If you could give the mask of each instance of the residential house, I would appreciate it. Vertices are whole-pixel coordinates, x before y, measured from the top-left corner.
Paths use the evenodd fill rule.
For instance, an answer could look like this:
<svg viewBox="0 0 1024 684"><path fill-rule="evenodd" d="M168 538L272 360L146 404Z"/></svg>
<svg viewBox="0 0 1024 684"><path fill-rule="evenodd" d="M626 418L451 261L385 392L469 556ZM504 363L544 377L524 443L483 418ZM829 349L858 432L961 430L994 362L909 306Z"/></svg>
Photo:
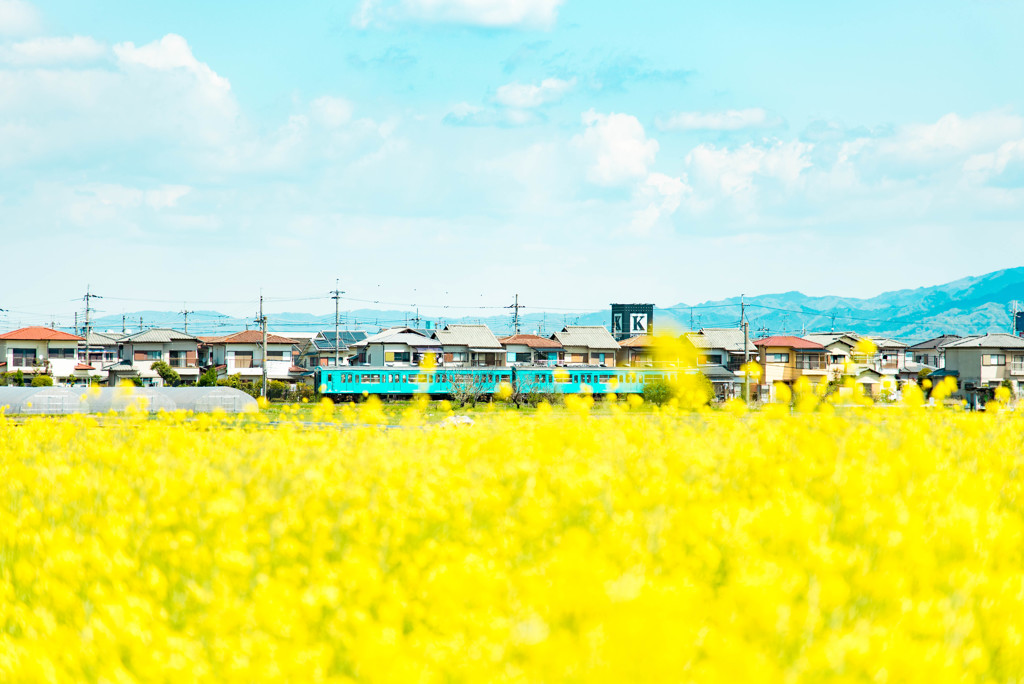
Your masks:
<svg viewBox="0 0 1024 684"><path fill-rule="evenodd" d="M308 370L318 367L334 366L336 359L339 365L351 365L359 352L355 345L369 336L365 331L354 331L344 330L338 331L337 338L340 342L335 350L335 331L322 331L299 345L299 349L297 353L296 365Z"/></svg>
<svg viewBox="0 0 1024 684"><path fill-rule="evenodd" d="M419 366L429 354L433 354L434 363L440 363L443 350L440 341L407 327L395 327L382 330L350 346L359 351L354 359L350 358L350 363L377 366Z"/></svg>
<svg viewBox="0 0 1024 684"><path fill-rule="evenodd" d="M745 348L744 343L745 336L741 328L702 328L697 332L685 335L697 349L699 365L721 365L734 372L739 373L747 355L752 360L756 360L758 351L753 342L747 339Z"/></svg>
<svg viewBox="0 0 1024 684"><path fill-rule="evenodd" d="M828 353L824 346L816 342L793 336L771 336L754 341L758 351L758 361L762 367L764 385L761 389L762 400L773 400L775 396L775 383L791 385L803 376L813 383L827 380L829 369L827 358Z"/></svg>
<svg viewBox="0 0 1024 684"><path fill-rule="evenodd" d="M895 376L900 369L904 367L906 363L908 344L890 338L875 336L868 337L878 349L872 367L884 375Z"/></svg>
<svg viewBox="0 0 1024 684"><path fill-rule="evenodd" d="M54 379L55 383L74 383L75 368L78 364L78 346L85 338L73 334L41 326L31 326L0 334L0 372L15 373L19 371L29 380L36 375L48 375Z"/></svg>
<svg viewBox="0 0 1024 684"><path fill-rule="evenodd" d="M436 340L443 346L443 366L503 366L506 358L506 350L485 324L450 324L441 329L435 330L433 334Z"/></svg>
<svg viewBox="0 0 1024 684"><path fill-rule="evenodd" d="M89 330L82 342L78 342L78 362L75 367L74 378L76 384L88 384L96 379L101 383L107 379L108 373L102 369L118 360L118 344L122 335L118 333L101 333Z"/></svg>
<svg viewBox="0 0 1024 684"><path fill-rule="evenodd" d="M559 353L564 353L564 350L558 342L549 338L531 334L519 334L498 339L506 353L506 365L511 366L533 365L552 366L557 364Z"/></svg>
<svg viewBox="0 0 1024 684"><path fill-rule="evenodd" d="M855 352L857 345L862 339L860 335L852 332L830 332L828 333L809 333L802 336L803 339L820 344L825 347L829 379L835 380L844 375L856 376L860 371L869 367L869 360L866 355Z"/></svg>
<svg viewBox="0 0 1024 684"><path fill-rule="evenodd" d="M244 381L262 380L265 364L268 381L272 380L295 384L305 370L294 364L293 348L298 341L268 332L266 339L266 358L264 359L263 333L259 330L248 330L220 337L202 339L204 365L216 367L218 377L238 375Z"/></svg>
<svg viewBox="0 0 1024 684"><path fill-rule="evenodd" d="M611 367L615 365L620 346L605 327L600 325L586 326L565 326L562 331L553 333L552 339L556 340L564 349L560 361L567 365L595 365Z"/></svg>
<svg viewBox="0 0 1024 684"><path fill-rule="evenodd" d="M654 337L650 335L637 335L632 337L628 337L618 342L619 348L616 358L617 365L636 367L650 367L654 365L655 352L654 347Z"/></svg>
<svg viewBox="0 0 1024 684"><path fill-rule="evenodd" d="M928 366L936 369L944 367L944 350L947 345L962 339L959 335L945 334L910 346L907 350L907 360Z"/></svg>
<svg viewBox="0 0 1024 684"><path fill-rule="evenodd" d="M944 368L930 376L936 378L949 375L958 379L960 396L967 398L971 405L976 406L992 394L993 390L1007 381L1015 395L1020 396L1024 379L1024 338L1004 333L995 333L985 335L969 336L944 344Z"/></svg>
<svg viewBox="0 0 1024 684"><path fill-rule="evenodd" d="M108 372L108 384L117 384L120 380L135 377L140 377L144 386L163 386L163 380L152 368L153 363L162 360L178 373L183 383L190 384L197 382L200 372L198 354L199 338L173 329L165 328L155 328L124 336L118 342L119 361L103 368Z"/></svg>

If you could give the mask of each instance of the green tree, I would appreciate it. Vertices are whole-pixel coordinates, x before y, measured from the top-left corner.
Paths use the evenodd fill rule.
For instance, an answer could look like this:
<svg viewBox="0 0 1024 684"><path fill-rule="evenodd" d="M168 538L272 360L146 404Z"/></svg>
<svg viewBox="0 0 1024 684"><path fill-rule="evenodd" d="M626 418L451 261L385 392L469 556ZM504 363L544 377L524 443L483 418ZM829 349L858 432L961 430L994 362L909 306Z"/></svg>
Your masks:
<svg viewBox="0 0 1024 684"><path fill-rule="evenodd" d="M662 379L656 379L645 384L642 393L643 398L645 402L657 405L661 405L669 401L673 394L671 385L666 381Z"/></svg>
<svg viewBox="0 0 1024 684"><path fill-rule="evenodd" d="M17 386L25 386L23 371L19 369L15 372L14 377L14 384Z"/></svg>
<svg viewBox="0 0 1024 684"><path fill-rule="evenodd" d="M31 384L32 387L37 387L52 386L54 382L52 377L47 375L38 375L32 379Z"/></svg>
<svg viewBox="0 0 1024 684"><path fill-rule="evenodd" d="M161 360L153 363L151 367L153 371L157 372L162 379L165 386L177 386L181 383L180 375L167 363Z"/></svg>
<svg viewBox="0 0 1024 684"><path fill-rule="evenodd" d="M209 367L200 377L198 381L198 386L205 387L216 386L218 380L216 367Z"/></svg>

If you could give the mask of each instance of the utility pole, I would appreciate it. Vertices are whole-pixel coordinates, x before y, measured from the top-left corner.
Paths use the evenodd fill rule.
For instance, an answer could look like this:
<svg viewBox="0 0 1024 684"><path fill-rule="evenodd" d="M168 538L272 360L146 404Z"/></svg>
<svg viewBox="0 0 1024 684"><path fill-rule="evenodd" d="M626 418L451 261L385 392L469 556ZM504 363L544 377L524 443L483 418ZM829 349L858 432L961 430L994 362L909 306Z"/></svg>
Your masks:
<svg viewBox="0 0 1024 684"><path fill-rule="evenodd" d="M746 403L749 404L750 400L749 367L749 325L745 317L745 306L744 295L741 294L741 325L743 329L744 339L744 398Z"/></svg>
<svg viewBox="0 0 1024 684"><path fill-rule="evenodd" d="M335 362L335 367L340 366L339 314L339 301L342 294L344 294L339 288L338 283L338 279L336 279L336 288L331 293L335 303L335 336L334 340Z"/></svg>
<svg viewBox="0 0 1024 684"><path fill-rule="evenodd" d="M184 316L184 331L187 335L188 331L188 318L189 314L194 313L194 311L187 310L187 307L183 307L184 310L179 313Z"/></svg>
<svg viewBox="0 0 1024 684"><path fill-rule="evenodd" d="M694 331L694 324L693 307L690 307L690 318L689 327L690 331Z"/></svg>
<svg viewBox="0 0 1024 684"><path fill-rule="evenodd" d="M267 383L268 379L267 370L267 319L263 312L263 296L261 292L260 299L260 305L258 322L261 326L262 334L262 380L261 395L265 400L267 396Z"/></svg>
<svg viewBox="0 0 1024 684"><path fill-rule="evenodd" d="M835 311L833 310L830 315L831 317L831 328L829 332L834 333L835 326L835 322L837 315Z"/></svg>
<svg viewBox="0 0 1024 684"><path fill-rule="evenodd" d="M518 293L515 296L514 304L509 307L514 309L513 320L513 334L518 335L520 332L519 312L520 306L518 303Z"/></svg>
<svg viewBox="0 0 1024 684"><path fill-rule="evenodd" d="M126 314L123 313L122 318L122 332L121 330L122 335L124 335L126 330Z"/></svg>
<svg viewBox="0 0 1024 684"><path fill-rule="evenodd" d="M88 338L91 326L90 322L91 304L91 299L96 298L102 298L100 295L91 294L89 285L87 285L87 291L83 298L85 302L85 333L84 337Z"/></svg>

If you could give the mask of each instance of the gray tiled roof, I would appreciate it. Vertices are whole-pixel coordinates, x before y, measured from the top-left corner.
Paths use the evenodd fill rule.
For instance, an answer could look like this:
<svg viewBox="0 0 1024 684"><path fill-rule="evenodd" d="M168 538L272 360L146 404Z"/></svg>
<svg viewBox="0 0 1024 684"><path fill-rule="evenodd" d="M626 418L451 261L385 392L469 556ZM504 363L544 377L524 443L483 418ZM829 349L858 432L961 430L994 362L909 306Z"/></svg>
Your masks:
<svg viewBox="0 0 1024 684"><path fill-rule="evenodd" d="M566 326L562 331L554 333L554 338L565 347L573 346L578 347L586 347L594 349L618 349L619 345L604 326L597 325L595 326Z"/></svg>
<svg viewBox="0 0 1024 684"><path fill-rule="evenodd" d="M177 341L199 341L197 337L188 334L177 330L166 328L156 328L125 336L121 341L125 343L167 343Z"/></svg>
<svg viewBox="0 0 1024 684"><path fill-rule="evenodd" d="M496 350L502 350L501 344L486 325L464 324L451 324L442 329L434 331L434 335L441 344L451 346L463 346L475 348L492 348Z"/></svg>
<svg viewBox="0 0 1024 684"><path fill-rule="evenodd" d="M710 379L722 381L723 380L737 380L736 374L725 367L720 365L699 366L700 372Z"/></svg>
<svg viewBox="0 0 1024 684"><path fill-rule="evenodd" d="M360 341L353 346L362 347L372 344L382 343L399 344L405 344L412 347L440 347L440 343L436 340L422 335L408 328L401 327L397 328L392 328L383 330Z"/></svg>
<svg viewBox="0 0 1024 684"><path fill-rule="evenodd" d="M991 334L976 336L969 336L949 344L945 345L945 349L958 348L1008 349L1024 349L1024 338L1005 333L993 333Z"/></svg>
<svg viewBox="0 0 1024 684"><path fill-rule="evenodd" d="M958 335L944 335L927 340L911 346L908 348L912 350L925 349L938 349L946 346L963 338Z"/></svg>
<svg viewBox="0 0 1024 684"><path fill-rule="evenodd" d="M881 349L884 348L908 348L907 344L898 340L879 336L870 336L870 338L877 348Z"/></svg>
<svg viewBox="0 0 1024 684"><path fill-rule="evenodd" d="M121 334L106 334L93 331L89 331L86 337L87 343L90 347L91 346L117 345Z"/></svg>
<svg viewBox="0 0 1024 684"><path fill-rule="evenodd" d="M830 332L828 333L810 333L803 335L804 338L822 345L827 346L836 342L841 341L851 347L855 345L857 341L861 339L861 336L855 333L847 332Z"/></svg>
<svg viewBox="0 0 1024 684"><path fill-rule="evenodd" d="M699 332L689 334L688 338L696 347L704 349L723 349L727 351L740 353L744 351L743 341L744 337L742 329L738 328L702 328ZM748 342L748 350L756 353L756 348L751 338Z"/></svg>

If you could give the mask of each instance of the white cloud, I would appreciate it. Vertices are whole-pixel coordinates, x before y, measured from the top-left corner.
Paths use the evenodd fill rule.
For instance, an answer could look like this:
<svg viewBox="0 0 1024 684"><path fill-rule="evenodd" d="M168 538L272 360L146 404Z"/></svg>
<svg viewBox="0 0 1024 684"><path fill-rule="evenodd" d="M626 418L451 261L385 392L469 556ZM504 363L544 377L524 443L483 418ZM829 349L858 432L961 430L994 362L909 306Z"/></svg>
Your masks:
<svg viewBox="0 0 1024 684"><path fill-rule="evenodd" d="M573 138L573 143L590 158L587 171L587 178L598 185L609 186L620 185L647 177L648 167L653 163L659 149L658 142L647 138L643 126L636 117L622 113L602 114L590 110L582 115L582 121L586 128L585 132Z"/></svg>
<svg viewBox="0 0 1024 684"><path fill-rule="evenodd" d="M760 108L741 109L715 112L682 112L676 113L664 120L658 119L657 124L661 130L692 130L733 131L754 128L769 128L779 126L782 122L780 118Z"/></svg>
<svg viewBox="0 0 1024 684"><path fill-rule="evenodd" d="M446 125L484 127L490 126L507 127L523 126L533 124L542 120L538 115L531 111L522 109L483 107L465 102L461 102L453 106L451 110L445 115L443 121Z"/></svg>
<svg viewBox="0 0 1024 684"><path fill-rule="evenodd" d="M215 73L208 65L197 60L184 37L174 34L168 34L159 40L137 48L131 41L114 45L114 53L123 65L140 65L154 70L165 71L184 70L192 74L201 83L215 90L230 91L230 83L227 79Z"/></svg>
<svg viewBox="0 0 1024 684"><path fill-rule="evenodd" d="M953 112L944 116L934 123L924 124L909 124L898 129L894 135L882 138L857 141L850 147L851 151L865 152L891 163L926 164L952 160L969 154L993 150L1008 140L1024 136L1024 118L1010 113L995 111L964 118Z"/></svg>
<svg viewBox="0 0 1024 684"><path fill-rule="evenodd" d="M75 36L73 37L40 37L6 46L0 46L0 62L16 65L42 65L75 64L94 62L108 55L105 45L89 37Z"/></svg>
<svg viewBox="0 0 1024 684"><path fill-rule="evenodd" d="M555 78L546 78L538 85L531 84L509 83L498 88L495 99L499 104L509 107L522 109L533 108L559 100L568 91L576 85L576 78L566 80Z"/></svg>
<svg viewBox="0 0 1024 684"><path fill-rule="evenodd" d="M329 128L337 128L351 121L354 109L352 103L342 98L327 96L322 96L312 101L310 106L313 116L323 125Z"/></svg>
<svg viewBox="0 0 1024 684"><path fill-rule="evenodd" d="M647 235L662 218L670 216L676 212L685 197L692 192L685 180L660 173L651 173L637 188L635 200L642 206L635 211L629 227L630 232L641 235Z"/></svg>
<svg viewBox="0 0 1024 684"><path fill-rule="evenodd" d="M0 0L0 35L14 36L29 35L38 31L42 24L41 18L34 6L23 0Z"/></svg>
<svg viewBox="0 0 1024 684"><path fill-rule="evenodd" d="M550 29L557 20L557 10L564 0L363 0L353 20L356 25L364 28L378 22L414 20L437 23L448 23L497 28L531 28Z"/></svg>
<svg viewBox="0 0 1024 684"><path fill-rule="evenodd" d="M812 165L808 155L813 145L796 141L783 142L777 141L768 145L755 145L748 143L736 148L718 147L708 144L699 145L687 155L686 162L695 186L727 196L733 196L753 190L758 180L772 179L790 188L799 182L801 173Z"/></svg>

